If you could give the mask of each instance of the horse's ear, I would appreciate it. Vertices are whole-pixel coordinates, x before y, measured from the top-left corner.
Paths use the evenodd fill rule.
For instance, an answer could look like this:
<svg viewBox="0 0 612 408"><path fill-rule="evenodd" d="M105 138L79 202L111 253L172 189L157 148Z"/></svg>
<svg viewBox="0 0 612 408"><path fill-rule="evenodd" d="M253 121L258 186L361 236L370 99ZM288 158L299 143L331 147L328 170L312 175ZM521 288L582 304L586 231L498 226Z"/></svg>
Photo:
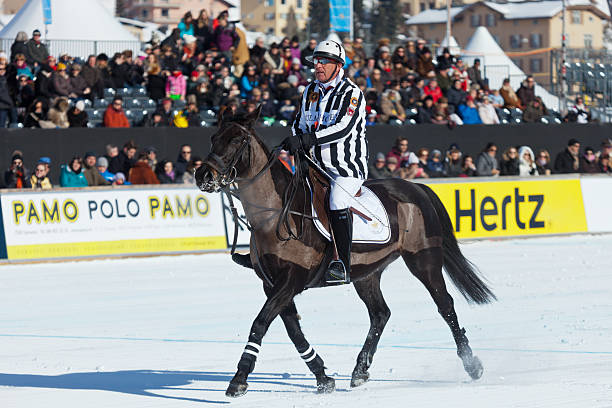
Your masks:
<svg viewBox="0 0 612 408"><path fill-rule="evenodd" d="M259 118L260 115L262 110L263 105L261 103L254 111L246 115L245 119L245 123L249 128L253 128Z"/></svg>
<svg viewBox="0 0 612 408"><path fill-rule="evenodd" d="M234 114L233 115L233 110L227 106L222 106L220 109L218 116L219 120L218 121L218 126L221 127L224 123L229 121L233 118Z"/></svg>

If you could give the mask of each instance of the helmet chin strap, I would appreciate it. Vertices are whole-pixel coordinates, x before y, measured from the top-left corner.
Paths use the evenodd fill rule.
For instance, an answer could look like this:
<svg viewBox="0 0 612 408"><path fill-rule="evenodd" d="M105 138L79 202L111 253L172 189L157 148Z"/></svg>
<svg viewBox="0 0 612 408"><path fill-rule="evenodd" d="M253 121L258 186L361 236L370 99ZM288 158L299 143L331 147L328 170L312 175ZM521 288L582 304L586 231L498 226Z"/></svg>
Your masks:
<svg viewBox="0 0 612 408"><path fill-rule="evenodd" d="M333 73L324 81L322 81L323 84L327 83L334 79L339 71L339 64L336 64Z"/></svg>

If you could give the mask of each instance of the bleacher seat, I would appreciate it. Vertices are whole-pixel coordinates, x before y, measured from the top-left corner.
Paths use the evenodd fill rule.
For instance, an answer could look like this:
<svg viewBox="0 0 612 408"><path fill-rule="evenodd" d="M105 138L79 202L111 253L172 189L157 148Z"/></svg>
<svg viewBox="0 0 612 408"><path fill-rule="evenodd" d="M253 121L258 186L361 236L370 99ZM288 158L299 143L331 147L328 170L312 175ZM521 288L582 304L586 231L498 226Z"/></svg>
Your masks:
<svg viewBox="0 0 612 408"><path fill-rule="evenodd" d="M105 90L104 88L103 94L104 98L113 98L116 92L115 91L113 88L106 88Z"/></svg>
<svg viewBox="0 0 612 408"><path fill-rule="evenodd" d="M146 89L147 88L141 87L137 87L139 88L134 88L132 92L132 96L137 97L147 97L148 99L148 95Z"/></svg>
<svg viewBox="0 0 612 408"><path fill-rule="evenodd" d="M110 101L111 100L106 98L102 98L100 99L95 99L93 105L94 108L105 108L109 105Z"/></svg>
<svg viewBox="0 0 612 408"><path fill-rule="evenodd" d="M132 95L132 91L131 88L123 87L125 88L119 88L116 90L116 94L119 96L124 97L128 97Z"/></svg>
<svg viewBox="0 0 612 408"><path fill-rule="evenodd" d="M184 109L186 105L186 102L183 100L177 100L173 102L173 107L176 109Z"/></svg>

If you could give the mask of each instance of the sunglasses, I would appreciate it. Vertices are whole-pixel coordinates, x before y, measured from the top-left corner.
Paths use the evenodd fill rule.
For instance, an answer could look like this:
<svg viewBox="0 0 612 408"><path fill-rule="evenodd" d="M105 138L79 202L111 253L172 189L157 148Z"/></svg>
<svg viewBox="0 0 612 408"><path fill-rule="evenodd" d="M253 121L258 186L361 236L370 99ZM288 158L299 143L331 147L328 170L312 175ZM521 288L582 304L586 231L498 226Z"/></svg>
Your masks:
<svg viewBox="0 0 612 408"><path fill-rule="evenodd" d="M192 152L190 151L182 151L182 154L189 154Z"/></svg>
<svg viewBox="0 0 612 408"><path fill-rule="evenodd" d="M335 63L337 62L333 60L326 58L320 58L318 57L313 59L313 62L315 65L320 64L325 65Z"/></svg>

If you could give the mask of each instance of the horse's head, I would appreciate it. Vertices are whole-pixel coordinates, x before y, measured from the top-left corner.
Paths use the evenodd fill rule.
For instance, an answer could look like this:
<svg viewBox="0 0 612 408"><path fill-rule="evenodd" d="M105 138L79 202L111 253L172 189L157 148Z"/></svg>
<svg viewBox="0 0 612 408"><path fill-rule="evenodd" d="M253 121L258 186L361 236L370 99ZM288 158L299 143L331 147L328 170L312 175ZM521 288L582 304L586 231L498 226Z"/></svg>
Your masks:
<svg viewBox="0 0 612 408"><path fill-rule="evenodd" d="M195 173L196 184L203 192L218 192L233 182L239 174L251 166L251 145L254 135L253 127L257 120L261 111L261 105L254 112L244 115L234 115L226 111L220 115L218 131L212 136L210 152L203 164Z"/></svg>

